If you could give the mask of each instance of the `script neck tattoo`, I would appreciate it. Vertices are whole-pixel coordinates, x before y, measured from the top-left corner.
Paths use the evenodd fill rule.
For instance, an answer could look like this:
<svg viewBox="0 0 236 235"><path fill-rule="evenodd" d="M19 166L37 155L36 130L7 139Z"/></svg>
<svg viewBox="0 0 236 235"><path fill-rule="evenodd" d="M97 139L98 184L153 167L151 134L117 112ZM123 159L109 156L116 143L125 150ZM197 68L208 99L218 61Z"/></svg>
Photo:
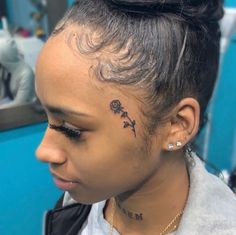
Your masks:
<svg viewBox="0 0 236 235"><path fill-rule="evenodd" d="M130 127L133 132L135 137L136 137L136 132L135 127L136 123L134 119L133 121L129 116L127 111L125 111L121 104L122 103L118 100L115 100L111 101L110 105L110 109L116 114L120 114L121 116L121 118L125 118L126 120L123 121L123 128L127 128Z"/></svg>
<svg viewBox="0 0 236 235"><path fill-rule="evenodd" d="M131 219L137 220L138 221L142 221L143 219L143 215L142 213L138 213L132 212L122 207L120 203L118 202L116 202L116 203L118 207L125 215Z"/></svg>

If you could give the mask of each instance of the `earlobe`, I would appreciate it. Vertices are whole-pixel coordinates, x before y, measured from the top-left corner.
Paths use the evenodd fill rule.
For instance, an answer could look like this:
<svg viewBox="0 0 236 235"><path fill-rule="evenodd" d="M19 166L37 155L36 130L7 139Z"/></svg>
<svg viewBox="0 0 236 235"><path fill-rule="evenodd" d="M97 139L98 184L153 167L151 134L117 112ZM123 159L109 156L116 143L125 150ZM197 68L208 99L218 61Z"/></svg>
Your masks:
<svg viewBox="0 0 236 235"><path fill-rule="evenodd" d="M186 98L182 100L178 103L178 104L173 110L172 114L170 118L170 126L168 136L163 144L163 149L167 151L172 151L180 149L189 142L195 136L198 131L200 114L200 108L199 104L197 100L193 98Z"/></svg>

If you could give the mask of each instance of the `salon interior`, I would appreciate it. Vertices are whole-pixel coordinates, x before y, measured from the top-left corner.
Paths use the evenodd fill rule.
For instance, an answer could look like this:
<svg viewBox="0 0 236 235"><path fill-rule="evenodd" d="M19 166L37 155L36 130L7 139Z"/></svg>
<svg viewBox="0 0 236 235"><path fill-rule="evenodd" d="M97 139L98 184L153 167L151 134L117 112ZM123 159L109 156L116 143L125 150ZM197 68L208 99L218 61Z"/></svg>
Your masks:
<svg viewBox="0 0 236 235"><path fill-rule="evenodd" d="M54 186L46 165L39 163L35 157L35 150L39 143L47 126L46 116L38 101L34 91L34 79L35 65L39 52L56 23L73 2L72 0L0 0L0 7L0 161L1 165L0 178L0 206L1 210L0 217L0 235L38 235L42 234L42 221L44 212L53 207L61 192ZM198 137L197 142L201 156L209 162L207 168L227 183L234 177L234 188L236 192L236 111L236 34L236 0L225 0L225 15L221 23L222 32L221 45L221 60L220 71L214 95L208 108L208 123ZM16 94L18 89L23 89L10 82L8 75L9 70L16 78L14 79L26 79L28 84L20 98ZM29 74L27 78L23 76L19 78L23 74Z"/></svg>

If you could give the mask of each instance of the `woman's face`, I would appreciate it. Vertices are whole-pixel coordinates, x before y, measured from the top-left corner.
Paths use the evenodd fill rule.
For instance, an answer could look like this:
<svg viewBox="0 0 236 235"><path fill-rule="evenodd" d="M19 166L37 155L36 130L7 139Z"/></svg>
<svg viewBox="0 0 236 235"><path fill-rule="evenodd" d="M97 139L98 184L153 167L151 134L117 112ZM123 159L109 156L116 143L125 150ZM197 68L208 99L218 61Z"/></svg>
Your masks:
<svg viewBox="0 0 236 235"><path fill-rule="evenodd" d="M37 94L47 113L49 126L41 143L36 153L39 160L49 163L50 170L55 178L56 184L64 190L67 190L74 199L82 203L91 203L103 200L119 194L124 193L138 187L157 169L162 142L165 136L165 130L159 129L159 135L150 139L150 148L147 152L147 143L144 139L144 133L142 125L142 118L139 109L139 103L131 96L124 94L128 91L117 89L109 83L98 81L91 73L95 61L72 51L65 40L66 31L48 40L39 57L36 70L36 88ZM113 100L119 100L123 108L116 114L110 107ZM135 125L130 123L135 120ZM126 128L123 127L126 120Z"/></svg>

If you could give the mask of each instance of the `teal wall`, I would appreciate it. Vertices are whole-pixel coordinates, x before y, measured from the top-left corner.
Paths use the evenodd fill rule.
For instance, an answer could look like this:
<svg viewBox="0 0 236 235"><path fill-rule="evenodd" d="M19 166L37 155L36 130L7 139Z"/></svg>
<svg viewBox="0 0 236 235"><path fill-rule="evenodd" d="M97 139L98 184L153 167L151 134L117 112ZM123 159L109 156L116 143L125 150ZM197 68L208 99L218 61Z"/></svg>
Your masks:
<svg viewBox="0 0 236 235"><path fill-rule="evenodd" d="M1 210L0 217L0 235L42 235L42 218L44 213L47 209L52 208L56 200L60 196L61 192L55 188L48 171L48 165L40 163L36 160L34 152L42 137L46 124L40 124L36 125L25 127L0 133L0 164L1 168L0 173L0 206Z"/></svg>
<svg viewBox="0 0 236 235"><path fill-rule="evenodd" d="M213 163L219 168L224 169L232 170L233 166L235 166L236 157L236 153L235 149L236 145L235 141L236 133L236 114L235 110L236 104L236 43L230 42L227 52L224 56L222 65L221 72L217 86L216 94L213 100L211 127L209 142L208 160Z"/></svg>
<svg viewBox="0 0 236 235"><path fill-rule="evenodd" d="M37 12L37 10L30 2L30 0L6 0L6 4L8 17L8 20L11 26L18 27L22 27L29 30L33 32L35 29L35 22L31 19L30 14L33 12ZM43 28L46 34L47 34L48 30L47 21L47 17L44 17L41 25Z"/></svg>
<svg viewBox="0 0 236 235"><path fill-rule="evenodd" d="M225 2L224 0L225 6L230 7L236 7L236 1L234 0L225 0Z"/></svg>
<svg viewBox="0 0 236 235"><path fill-rule="evenodd" d="M71 5L72 5L75 0L67 0L68 2L69 7Z"/></svg>
<svg viewBox="0 0 236 235"><path fill-rule="evenodd" d="M222 61L220 74L214 98L213 97L211 111L212 109L211 120L210 119L211 124L208 147L207 156L209 162L214 163L215 166L221 169L226 169L230 171L236 166L236 114L235 110L236 104L236 41L236 35L233 35L227 51L222 57ZM236 7L236 0L225 0L225 7Z"/></svg>
<svg viewBox="0 0 236 235"><path fill-rule="evenodd" d="M35 10L32 5L31 5L29 0L6 0L6 4L8 13L8 19L11 24L15 24L14 25L19 27L19 26L23 27L28 28L28 29L32 27L32 22L30 18L30 13L34 11L36 11Z"/></svg>

